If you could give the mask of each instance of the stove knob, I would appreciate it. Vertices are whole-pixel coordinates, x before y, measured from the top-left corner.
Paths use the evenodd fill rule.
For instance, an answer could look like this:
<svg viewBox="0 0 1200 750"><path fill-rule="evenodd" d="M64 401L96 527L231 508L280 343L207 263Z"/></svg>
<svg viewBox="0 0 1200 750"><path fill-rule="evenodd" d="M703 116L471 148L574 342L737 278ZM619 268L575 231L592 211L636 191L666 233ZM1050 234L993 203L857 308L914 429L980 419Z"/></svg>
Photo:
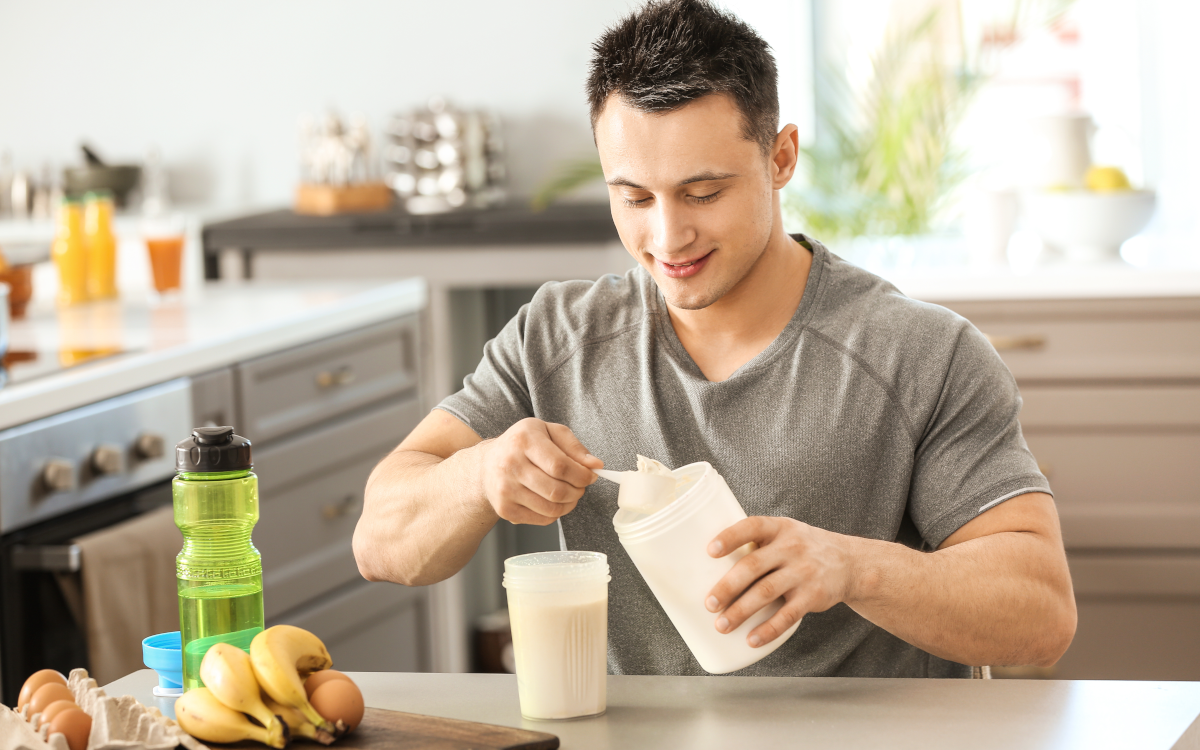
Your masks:
<svg viewBox="0 0 1200 750"><path fill-rule="evenodd" d="M50 459L43 466L40 474L42 483L46 489L52 492L64 492L74 488L74 467L71 462L63 459Z"/></svg>
<svg viewBox="0 0 1200 750"><path fill-rule="evenodd" d="M109 475L121 472L122 453L120 448L112 445L104 444L95 448L90 457L91 468L98 475Z"/></svg>
<svg viewBox="0 0 1200 750"><path fill-rule="evenodd" d="M142 433L137 438L134 445L134 451L139 458L146 460L161 458L164 454L165 443L163 436L152 433Z"/></svg>

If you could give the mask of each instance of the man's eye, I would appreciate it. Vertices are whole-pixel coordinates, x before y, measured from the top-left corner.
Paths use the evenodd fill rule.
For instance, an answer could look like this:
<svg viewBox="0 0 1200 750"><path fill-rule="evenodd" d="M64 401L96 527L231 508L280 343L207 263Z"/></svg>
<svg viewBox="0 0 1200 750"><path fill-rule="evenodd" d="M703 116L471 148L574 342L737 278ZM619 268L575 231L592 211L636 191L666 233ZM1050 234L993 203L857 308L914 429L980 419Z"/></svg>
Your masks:
<svg viewBox="0 0 1200 750"><path fill-rule="evenodd" d="M702 196L691 196L695 202L700 203L706 203L710 202L714 200L720 195L721 191L719 190L715 192L708 195Z"/></svg>
<svg viewBox="0 0 1200 750"><path fill-rule="evenodd" d="M625 206L632 207L637 207L642 205L646 203L649 199L649 197L639 199L635 200L623 196L623 201Z"/></svg>

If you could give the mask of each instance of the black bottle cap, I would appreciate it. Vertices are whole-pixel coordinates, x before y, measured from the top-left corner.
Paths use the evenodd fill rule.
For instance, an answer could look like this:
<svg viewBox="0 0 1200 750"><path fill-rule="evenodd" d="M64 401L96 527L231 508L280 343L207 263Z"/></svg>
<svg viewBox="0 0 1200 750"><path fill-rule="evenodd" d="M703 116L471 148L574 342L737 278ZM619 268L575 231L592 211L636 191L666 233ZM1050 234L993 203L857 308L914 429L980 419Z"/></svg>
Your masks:
<svg viewBox="0 0 1200 750"><path fill-rule="evenodd" d="M200 472L204 473L246 470L252 468L251 451L251 444L249 440L236 434L231 426L201 427L193 429L191 437L176 444L176 468L178 472Z"/></svg>

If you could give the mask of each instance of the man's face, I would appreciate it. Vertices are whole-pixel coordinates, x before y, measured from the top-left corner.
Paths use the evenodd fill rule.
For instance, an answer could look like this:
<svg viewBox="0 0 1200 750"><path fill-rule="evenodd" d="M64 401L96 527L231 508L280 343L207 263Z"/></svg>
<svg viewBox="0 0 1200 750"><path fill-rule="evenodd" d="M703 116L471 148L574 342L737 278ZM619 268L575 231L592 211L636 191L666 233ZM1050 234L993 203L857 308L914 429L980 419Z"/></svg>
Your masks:
<svg viewBox="0 0 1200 750"><path fill-rule="evenodd" d="M610 98L596 124L595 133L600 159L609 188L612 216L627 251L651 274L668 303L679 309L702 309L716 302L746 277L765 249L772 229L774 197L768 158L757 143L742 135L743 120L731 96L716 94L697 99L678 110L659 114L642 112L626 105L617 95Z"/></svg>

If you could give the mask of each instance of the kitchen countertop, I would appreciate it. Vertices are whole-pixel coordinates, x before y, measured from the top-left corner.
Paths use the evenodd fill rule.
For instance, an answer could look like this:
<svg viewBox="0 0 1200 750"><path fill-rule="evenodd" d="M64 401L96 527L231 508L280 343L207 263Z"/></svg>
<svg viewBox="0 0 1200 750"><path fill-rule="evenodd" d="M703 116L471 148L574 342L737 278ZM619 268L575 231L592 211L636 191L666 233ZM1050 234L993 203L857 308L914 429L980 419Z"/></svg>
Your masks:
<svg viewBox="0 0 1200 750"><path fill-rule="evenodd" d="M973 301L1025 301L1046 300L1200 298L1200 269L1141 269L1122 263L1114 262L1089 265L1047 265L1021 269L1008 266L958 266L926 268L867 267L894 284L909 297L938 304Z"/></svg>
<svg viewBox="0 0 1200 750"><path fill-rule="evenodd" d="M388 283L306 282L261 282L215 283L159 301L139 296L60 309L50 304L34 304L25 319L12 322L10 350L34 352L40 357L58 357L67 352L118 350L125 352L25 381L12 382L0 389L0 430L186 375L198 374L259 355L351 331L422 309L426 302L426 285L417 278Z"/></svg>
<svg viewBox="0 0 1200 750"><path fill-rule="evenodd" d="M559 735L563 750L674 748L727 750L744 747L808 747L982 750L993 748L1137 748L1144 750L1200 747L1200 682L1160 682L818 678L608 676L608 712L601 717L562 722L534 722L520 717L515 675L386 673L349 673L362 689L367 706L532 729ZM130 694L147 704L169 709L151 695L155 673L143 669L104 687L110 695Z"/></svg>

